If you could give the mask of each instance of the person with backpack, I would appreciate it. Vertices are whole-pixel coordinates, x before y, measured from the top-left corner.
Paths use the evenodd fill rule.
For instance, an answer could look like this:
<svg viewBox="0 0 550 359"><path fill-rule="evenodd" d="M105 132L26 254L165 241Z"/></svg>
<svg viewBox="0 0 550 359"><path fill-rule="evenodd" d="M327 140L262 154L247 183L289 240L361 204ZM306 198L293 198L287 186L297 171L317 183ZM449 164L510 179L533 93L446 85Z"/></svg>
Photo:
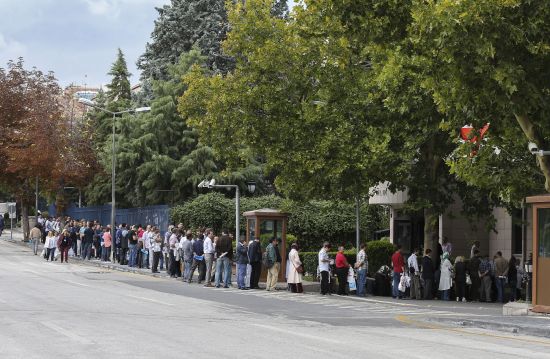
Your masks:
<svg viewBox="0 0 550 359"><path fill-rule="evenodd" d="M68 252L72 245L72 244L69 231L65 229L59 237L57 241L57 247L59 248L61 255L61 262L62 264L64 259L65 259L65 263L68 263ZM56 250L54 249L51 256L53 262L53 254Z"/></svg>
<svg viewBox="0 0 550 359"><path fill-rule="evenodd" d="M129 248L128 231L126 223L121 224L120 235L120 242L119 246L120 246L119 252L118 254L119 264L124 265L128 265L127 256ZM117 234L118 236L118 231Z"/></svg>
<svg viewBox="0 0 550 359"><path fill-rule="evenodd" d="M281 258L278 248L278 238L272 237L270 244L266 247L265 265L268 269L268 273L266 283L266 290L271 291L276 289L276 285L278 281L278 277L280 268Z"/></svg>

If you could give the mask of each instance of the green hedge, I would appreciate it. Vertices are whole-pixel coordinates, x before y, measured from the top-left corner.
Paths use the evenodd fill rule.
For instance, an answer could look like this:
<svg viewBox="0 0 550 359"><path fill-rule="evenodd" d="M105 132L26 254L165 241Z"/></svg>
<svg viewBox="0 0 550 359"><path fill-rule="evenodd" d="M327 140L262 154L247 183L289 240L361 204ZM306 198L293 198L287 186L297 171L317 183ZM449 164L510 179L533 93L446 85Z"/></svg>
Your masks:
<svg viewBox="0 0 550 359"><path fill-rule="evenodd" d="M367 243L366 253L367 253L369 265L369 274L372 275L383 265L391 265L391 257L395 250L394 244L384 241L372 241ZM300 258L304 266L305 273L315 276L317 272L318 262L318 252L300 252ZM356 260L356 250L346 250L344 253L349 264L354 265ZM329 255L331 258L335 258L337 252L330 252Z"/></svg>
<svg viewBox="0 0 550 359"><path fill-rule="evenodd" d="M290 200L275 196L261 196L257 197L241 197L241 213L246 211L263 208L279 209L289 214L288 232L294 234L301 249L309 251L314 251L321 247L322 243L327 240L335 246L344 244L349 249L355 242L355 210L353 202L339 201L321 201L299 202ZM189 228L212 227L218 232L224 229L231 231L235 229L234 199L226 197L222 192L208 192L171 209L171 218L173 222L180 223ZM387 228L389 221L386 211L381 206L369 206L365 203L361 209L361 237L366 240L375 230ZM246 223L245 218L241 216L241 232L245 230Z"/></svg>

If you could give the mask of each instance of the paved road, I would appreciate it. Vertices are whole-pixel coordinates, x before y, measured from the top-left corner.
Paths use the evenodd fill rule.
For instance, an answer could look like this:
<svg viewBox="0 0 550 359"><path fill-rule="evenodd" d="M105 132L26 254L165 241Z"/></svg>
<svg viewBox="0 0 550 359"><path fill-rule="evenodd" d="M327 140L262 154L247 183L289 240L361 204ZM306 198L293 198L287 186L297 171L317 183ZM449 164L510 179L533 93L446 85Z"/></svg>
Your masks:
<svg viewBox="0 0 550 359"><path fill-rule="evenodd" d="M294 295L284 292L246 291L215 289L164 279L106 270L77 263L66 264L45 262L38 256L31 255L29 249L0 240L0 358L150 358L154 355L166 358L186 357L207 358L273 358L277 356L295 355L299 358L347 358L351 357L392 358L398 357L423 358L435 355L440 358L475 357L489 356L495 358L550 358L550 339L503 334L480 330L451 328L419 322L425 316L451 317L458 314L451 308L423 308L410 303L390 304L371 300L363 301L315 295ZM462 314L478 318L493 315L485 309Z"/></svg>

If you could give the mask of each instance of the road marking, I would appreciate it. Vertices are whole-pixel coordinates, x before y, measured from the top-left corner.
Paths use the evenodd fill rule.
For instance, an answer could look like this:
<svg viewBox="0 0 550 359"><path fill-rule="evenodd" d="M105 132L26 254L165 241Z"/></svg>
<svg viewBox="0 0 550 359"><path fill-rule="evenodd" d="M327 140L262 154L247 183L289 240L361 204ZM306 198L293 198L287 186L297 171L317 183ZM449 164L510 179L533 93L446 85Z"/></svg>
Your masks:
<svg viewBox="0 0 550 359"><path fill-rule="evenodd" d="M69 338L82 344L86 344L88 345L92 344L96 344L93 341L75 334L67 330L52 323L43 321L42 320L41 324Z"/></svg>
<svg viewBox="0 0 550 359"><path fill-rule="evenodd" d="M159 304L170 306L174 306L174 304L164 302L149 298L139 296L127 295L129 297L136 299L148 301Z"/></svg>
<svg viewBox="0 0 550 359"><path fill-rule="evenodd" d="M282 333L288 334L293 336L297 336L317 341L321 341L325 343L329 342L340 345L342 341L328 338L306 334L299 332L295 331L291 331L287 328L282 329L277 327L263 324L257 324L253 323L252 325L262 328Z"/></svg>
<svg viewBox="0 0 550 359"><path fill-rule="evenodd" d="M80 286L87 287L92 287L92 286L85 284L84 284L74 281L66 279L60 279L63 281L68 283L73 284Z"/></svg>
<svg viewBox="0 0 550 359"><path fill-rule="evenodd" d="M396 320L405 324L422 328L460 333L475 336L484 336L492 338L501 339L511 340L523 342L527 342L546 346L550 346L550 341L535 340L523 337L500 335L493 334L480 332L473 332L463 329L448 327L443 326L414 320L404 315L399 315L395 317Z"/></svg>

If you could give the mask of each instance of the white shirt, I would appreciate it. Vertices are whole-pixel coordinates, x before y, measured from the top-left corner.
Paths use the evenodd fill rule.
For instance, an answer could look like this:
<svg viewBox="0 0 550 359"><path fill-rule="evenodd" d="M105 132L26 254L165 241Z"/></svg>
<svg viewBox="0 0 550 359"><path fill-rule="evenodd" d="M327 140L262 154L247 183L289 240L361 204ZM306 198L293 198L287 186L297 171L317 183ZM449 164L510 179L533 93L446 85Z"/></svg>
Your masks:
<svg viewBox="0 0 550 359"><path fill-rule="evenodd" d="M206 237L204 241L204 246L203 244L204 252L204 253L208 253L210 254L214 253L214 249L213 245L212 240L210 237Z"/></svg>
<svg viewBox="0 0 550 359"><path fill-rule="evenodd" d="M415 253L414 253L410 255L407 262L409 268L414 268L415 275L416 274L420 274L417 257Z"/></svg>
<svg viewBox="0 0 550 359"><path fill-rule="evenodd" d="M330 267L329 257L325 249L326 248L322 248L319 253L318 257L319 261L319 271L329 271Z"/></svg>
<svg viewBox="0 0 550 359"><path fill-rule="evenodd" d="M144 247L145 249L149 249L151 246L151 240L153 236L153 233L149 231L145 231L143 237Z"/></svg>

